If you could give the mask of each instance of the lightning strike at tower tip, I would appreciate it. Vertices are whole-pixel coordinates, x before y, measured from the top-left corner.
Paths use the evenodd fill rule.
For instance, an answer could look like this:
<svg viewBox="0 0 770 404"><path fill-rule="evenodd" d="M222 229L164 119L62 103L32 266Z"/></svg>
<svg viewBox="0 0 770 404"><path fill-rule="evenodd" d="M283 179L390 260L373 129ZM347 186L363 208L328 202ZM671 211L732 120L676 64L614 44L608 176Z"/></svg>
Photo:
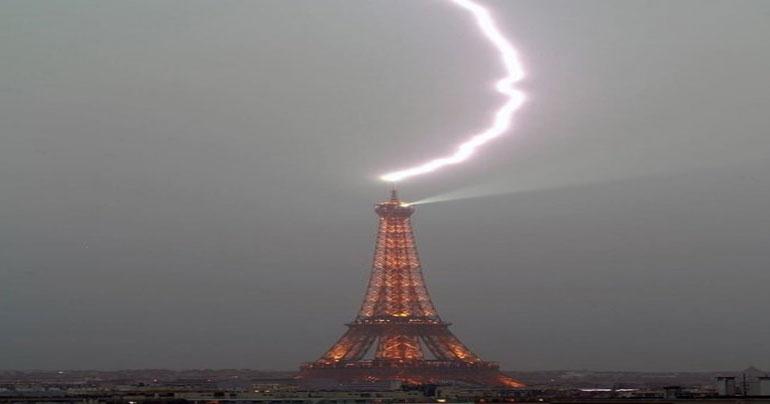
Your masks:
<svg viewBox="0 0 770 404"><path fill-rule="evenodd" d="M501 61L506 71L506 76L499 80L496 84L497 91L506 96L506 101L494 112L494 118L490 126L459 145L452 154L431 160L416 166L384 174L380 177L382 180L395 183L411 177L432 172L448 165L452 165L465 161L475 153L479 147L500 136L510 128L513 115L519 108L525 99L524 94L513 86L524 77L524 72L516 51L509 41L499 30L489 10L472 0L447 0L471 13L484 37L492 44L499 53Z"/></svg>

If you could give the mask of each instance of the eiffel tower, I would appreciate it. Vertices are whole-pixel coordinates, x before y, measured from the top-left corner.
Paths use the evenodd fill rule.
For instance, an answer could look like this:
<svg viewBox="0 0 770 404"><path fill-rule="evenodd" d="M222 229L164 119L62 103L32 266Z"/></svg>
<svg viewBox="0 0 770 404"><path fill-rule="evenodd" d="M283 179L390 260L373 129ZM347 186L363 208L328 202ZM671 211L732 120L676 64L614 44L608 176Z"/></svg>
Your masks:
<svg viewBox="0 0 770 404"><path fill-rule="evenodd" d="M509 388L523 387L523 384L501 373L496 363L484 361L463 344L449 329L450 324L441 319L428 293L423 276L410 220L415 208L401 202L394 189L389 200L376 205L375 211L380 218L372 271L363 303L355 319L347 325L348 329L331 348L316 361L302 365L298 379L320 379L347 382L398 380L408 384L424 384L461 383Z"/></svg>

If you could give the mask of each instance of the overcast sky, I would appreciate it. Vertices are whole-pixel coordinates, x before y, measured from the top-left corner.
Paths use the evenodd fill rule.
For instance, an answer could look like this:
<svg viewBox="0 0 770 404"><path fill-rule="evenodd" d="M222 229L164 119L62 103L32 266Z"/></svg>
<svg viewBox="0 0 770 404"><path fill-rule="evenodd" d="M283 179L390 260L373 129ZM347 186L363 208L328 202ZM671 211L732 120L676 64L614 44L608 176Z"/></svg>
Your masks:
<svg viewBox="0 0 770 404"><path fill-rule="evenodd" d="M387 189L376 175L440 154L490 120L490 109L502 100L491 87L503 70L466 13L442 0L60 1L4 0L0 9L0 368L235 368L296 369L300 362L314 360L333 343L356 313L368 276L376 228L372 204L385 197ZM408 182L400 190L410 201L480 187L501 195L419 206L414 219L426 280L441 315L476 353L509 369L707 370L770 366L770 213L770 1L599 1L486 1L521 54L528 77L520 85L529 97L510 132L466 164Z"/></svg>

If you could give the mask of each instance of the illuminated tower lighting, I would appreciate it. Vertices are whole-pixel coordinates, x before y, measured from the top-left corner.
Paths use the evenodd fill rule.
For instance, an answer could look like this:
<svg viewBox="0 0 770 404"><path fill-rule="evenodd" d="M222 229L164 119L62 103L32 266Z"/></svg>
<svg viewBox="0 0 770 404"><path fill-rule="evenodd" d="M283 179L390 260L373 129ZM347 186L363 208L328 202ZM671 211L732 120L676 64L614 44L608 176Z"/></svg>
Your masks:
<svg viewBox="0 0 770 404"><path fill-rule="evenodd" d="M524 386L523 384L501 373L496 363L484 361L463 344L449 329L449 324L440 318L425 285L410 219L416 208L401 202L393 189L390 199L376 205L375 211L380 218L372 270L365 297L357 315L341 338L317 360L302 366L298 378L308 380L335 380L341 383L366 381L397 380L411 384L429 384L455 382L512 388Z"/></svg>

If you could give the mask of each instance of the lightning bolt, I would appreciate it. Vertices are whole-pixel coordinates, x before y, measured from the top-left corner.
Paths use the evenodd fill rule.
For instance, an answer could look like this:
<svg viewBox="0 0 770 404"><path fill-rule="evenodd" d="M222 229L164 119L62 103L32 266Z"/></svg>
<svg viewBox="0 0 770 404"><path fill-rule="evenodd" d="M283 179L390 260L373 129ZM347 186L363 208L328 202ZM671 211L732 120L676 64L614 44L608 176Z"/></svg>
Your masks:
<svg viewBox="0 0 770 404"><path fill-rule="evenodd" d="M482 34L497 49L501 61L505 69L506 75L496 83L496 90L506 96L506 100L495 112L493 121L489 127L478 133L473 135L466 141L457 146L454 152L450 155L434 159L416 166L384 174L380 178L385 181L398 182L408 178L435 171L443 167L463 162L472 156L478 148L503 134L510 128L513 116L525 100L525 95L513 86L524 77L524 72L516 51L506 37L501 33L488 9L471 0L447 0L467 11L473 16Z"/></svg>

